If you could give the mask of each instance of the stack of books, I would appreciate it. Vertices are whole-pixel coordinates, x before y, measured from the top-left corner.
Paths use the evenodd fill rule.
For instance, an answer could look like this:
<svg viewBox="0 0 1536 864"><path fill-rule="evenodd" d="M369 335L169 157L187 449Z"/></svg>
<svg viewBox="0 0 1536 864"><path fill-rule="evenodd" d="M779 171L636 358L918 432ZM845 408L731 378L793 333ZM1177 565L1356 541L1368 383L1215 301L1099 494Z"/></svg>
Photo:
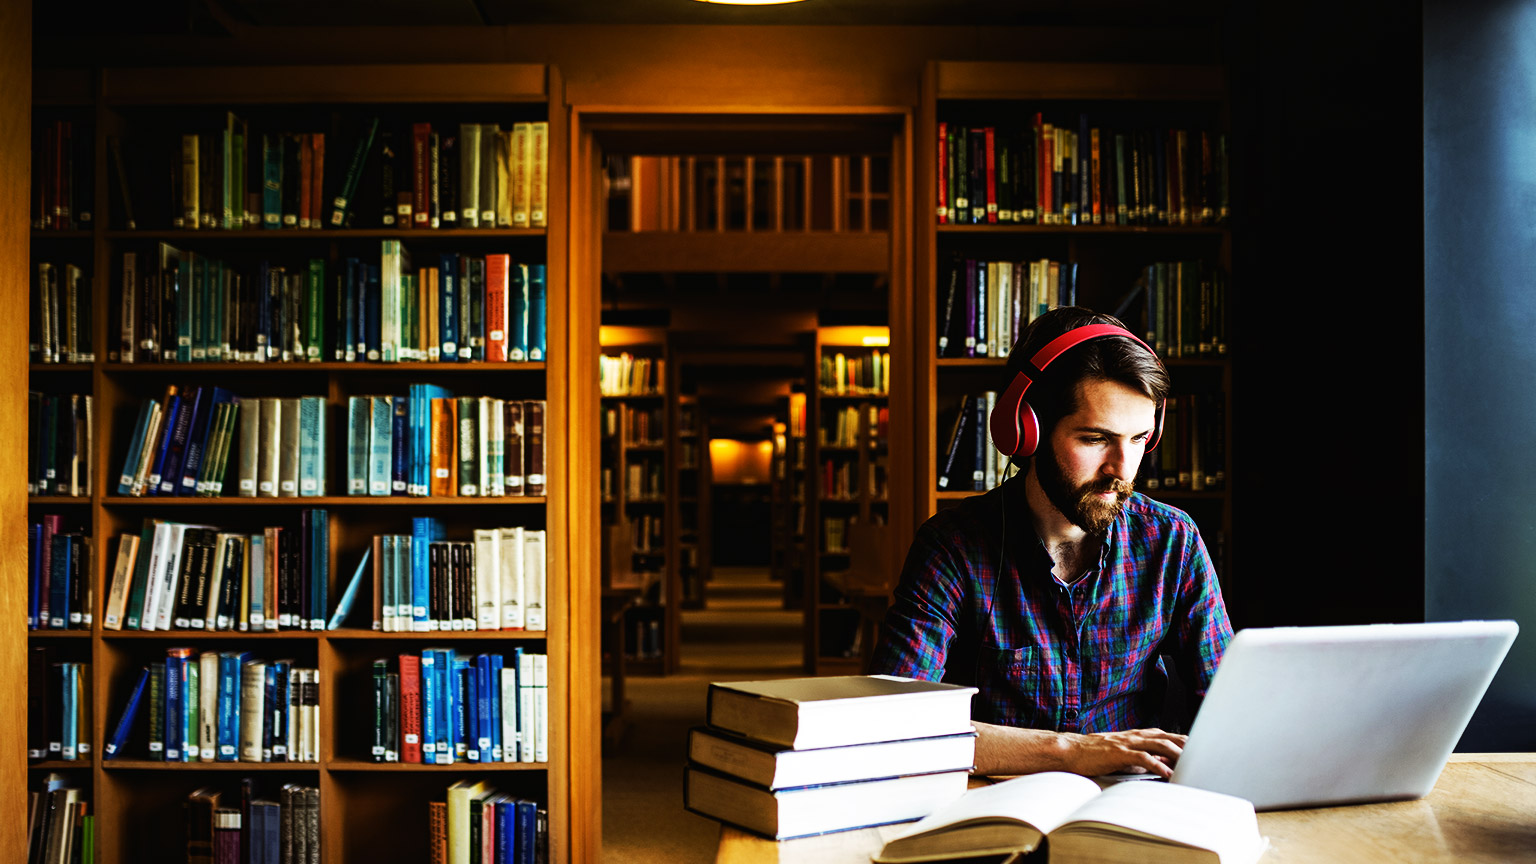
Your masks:
<svg viewBox="0 0 1536 864"><path fill-rule="evenodd" d="M691 730L684 802L689 810L779 840L919 819L959 798L966 791L968 774L974 763L976 733L970 721L970 702L976 688L886 676L846 676L711 684L707 726Z"/></svg>

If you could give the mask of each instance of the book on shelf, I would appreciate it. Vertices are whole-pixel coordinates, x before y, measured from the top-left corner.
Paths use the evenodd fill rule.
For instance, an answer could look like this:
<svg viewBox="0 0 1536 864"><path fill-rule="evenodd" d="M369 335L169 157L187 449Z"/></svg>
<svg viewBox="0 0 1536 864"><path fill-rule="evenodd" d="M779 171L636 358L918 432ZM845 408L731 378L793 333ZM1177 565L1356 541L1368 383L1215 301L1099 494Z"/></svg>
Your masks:
<svg viewBox="0 0 1536 864"><path fill-rule="evenodd" d="M941 281L946 287L938 298L938 357L1006 357L1025 326L1047 310L1064 305L1075 305L1077 298L1077 267L1075 263L1044 259L1022 262L990 261L956 257L951 260Z"/></svg>
<svg viewBox="0 0 1536 864"><path fill-rule="evenodd" d="M202 651L180 647L167 649L165 660L142 667L103 749L103 759L112 760L128 756L165 762L281 762L318 763L323 725L319 722L319 669L298 666L292 659L261 659L246 651Z"/></svg>
<svg viewBox="0 0 1536 864"><path fill-rule="evenodd" d="M1045 772L974 789L889 840L874 860L880 864L909 864L969 857L1029 854L1045 845L1051 863L1151 861L1249 864L1260 857L1269 844L1260 836L1253 805L1244 799L1185 786L1149 781L1120 782L1103 790L1091 779L1060 772Z"/></svg>
<svg viewBox="0 0 1536 864"><path fill-rule="evenodd" d="M1075 124L1068 118L1036 111L1030 125L972 125L947 119L938 122L936 219L939 225L993 224L1186 226L1226 224L1230 216L1229 159L1226 134L1204 128L1181 128L1079 113Z"/></svg>
<svg viewBox="0 0 1536 864"><path fill-rule="evenodd" d="M57 514L48 514L28 526L28 628L36 630L90 630L92 625L95 594L92 539L86 532L65 530L63 517Z"/></svg>
<svg viewBox="0 0 1536 864"><path fill-rule="evenodd" d="M56 660L57 654L50 646L32 646L28 660L29 681L40 691L28 703L27 758L32 761L90 761L94 744L91 708L91 667L90 663Z"/></svg>
<svg viewBox="0 0 1536 864"><path fill-rule="evenodd" d="M600 355L600 392L602 396L616 397L629 396L655 396L665 394L666 360L662 358L635 356L626 351L616 355Z"/></svg>
<svg viewBox="0 0 1536 864"><path fill-rule="evenodd" d="M507 400L485 396L457 396L438 385L412 384L407 395L360 395L348 397L347 454L347 491L348 495L464 497L539 496L545 493L546 460L544 422L545 400Z"/></svg>
<svg viewBox="0 0 1536 864"><path fill-rule="evenodd" d="M823 353L819 363L819 384L821 395L856 395L883 396L889 394L890 380L890 353L872 349L867 351L839 351Z"/></svg>
<svg viewBox="0 0 1536 864"><path fill-rule="evenodd" d="M373 599L372 629L388 632L407 632L517 630L542 631L547 627L545 531L515 527L475 529L472 541L446 541L442 524L435 518L415 517L411 534L374 535L371 548Z"/></svg>
<svg viewBox="0 0 1536 864"><path fill-rule="evenodd" d="M1155 262L1146 266L1135 287L1144 291L1145 300L1143 312L1145 339L1162 356L1175 358L1219 355L1227 353L1226 321L1228 280L1224 269L1199 261Z"/></svg>
<svg viewBox="0 0 1536 864"><path fill-rule="evenodd" d="M88 230L94 226L94 132L90 123L72 119L59 118L34 122L31 168L31 227L35 230Z"/></svg>
<svg viewBox="0 0 1536 864"><path fill-rule="evenodd" d="M1222 391L1173 394L1166 402L1162 436L1158 448L1144 456L1137 479L1148 492L1178 490L1199 492L1224 488L1226 484L1226 397Z"/></svg>
<svg viewBox="0 0 1536 864"><path fill-rule="evenodd" d="M547 268L544 264L513 261L508 254L474 255L442 252L429 259L414 260L401 240L381 240L378 258L350 256L335 262L314 258L296 262L261 261L242 265L161 242L151 251L132 249L122 251L111 307L116 319L107 360L126 363L181 362L542 362L547 348ZM54 270L39 270L39 302L34 305L34 355L46 362L64 362L63 357L91 358L89 303L78 309L66 308L69 291L60 292ZM499 302L497 318L488 318L486 308L492 292ZM494 333L500 350L492 357L486 338L488 329Z"/></svg>
<svg viewBox="0 0 1536 864"><path fill-rule="evenodd" d="M448 787L443 801L430 802L428 806L429 848L432 860L452 864L499 861L534 864L548 860L548 814L546 808L534 801L499 792L486 781L461 780Z"/></svg>
<svg viewBox="0 0 1536 864"><path fill-rule="evenodd" d="M93 318L96 313L91 290L91 279L81 267L71 263L37 262L32 296L29 335L29 355L32 362L53 364L66 363L92 363L95 359Z"/></svg>
<svg viewBox="0 0 1536 864"><path fill-rule="evenodd" d="M276 800L257 796L253 780L244 779L238 797L214 787L199 787L188 794L186 801L186 851L188 864L222 864L245 861L253 864L318 864L320 857L320 793L318 788L294 783L282 784Z"/></svg>
<svg viewBox="0 0 1536 864"><path fill-rule="evenodd" d="M169 184L150 190L165 201L169 228L184 230L307 230L384 227L402 230L547 227L548 122L519 122L504 130L497 124L398 123L375 116L340 117L334 125L344 132L339 146L328 147L325 132L266 129L230 111L214 126L126 141L114 136L109 147L122 198L124 227L135 228L130 201L147 197L132 178L144 175L144 166L170 160ZM67 157L46 159L33 173L54 180L36 196L35 211L50 208L46 227L89 226L89 205L74 216L69 201L90 199L73 191ZM46 128L49 146L38 151L68 156L54 141L66 144L76 136L67 120ZM377 210L368 201L383 201Z"/></svg>
<svg viewBox="0 0 1536 864"><path fill-rule="evenodd" d="M38 864L77 864L94 861L96 852L95 821L86 791L70 785L62 775L51 771L41 783L41 788L29 791L26 829L28 854L26 860Z"/></svg>
<svg viewBox="0 0 1536 864"><path fill-rule="evenodd" d="M328 611L329 532L327 510L301 510L296 527L268 526L258 533L232 532L206 526L146 518L139 535L119 535L103 622L104 630L183 630L259 632L283 629L323 629Z"/></svg>
<svg viewBox="0 0 1536 864"><path fill-rule="evenodd" d="M371 762L446 765L458 763L545 763L549 757L548 656L516 647L507 655L496 653L463 655L450 648L429 648L372 661L372 726L366 759Z"/></svg>

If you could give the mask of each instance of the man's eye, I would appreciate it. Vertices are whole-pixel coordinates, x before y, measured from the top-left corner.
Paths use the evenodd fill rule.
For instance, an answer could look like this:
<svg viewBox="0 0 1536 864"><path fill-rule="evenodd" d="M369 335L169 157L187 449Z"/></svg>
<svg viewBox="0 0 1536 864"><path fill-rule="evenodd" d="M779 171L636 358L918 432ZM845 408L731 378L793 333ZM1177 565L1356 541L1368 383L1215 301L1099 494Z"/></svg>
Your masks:
<svg viewBox="0 0 1536 864"><path fill-rule="evenodd" d="M1098 436L1094 436L1083 439L1084 443L1097 446L1104 443L1104 439Z"/></svg>

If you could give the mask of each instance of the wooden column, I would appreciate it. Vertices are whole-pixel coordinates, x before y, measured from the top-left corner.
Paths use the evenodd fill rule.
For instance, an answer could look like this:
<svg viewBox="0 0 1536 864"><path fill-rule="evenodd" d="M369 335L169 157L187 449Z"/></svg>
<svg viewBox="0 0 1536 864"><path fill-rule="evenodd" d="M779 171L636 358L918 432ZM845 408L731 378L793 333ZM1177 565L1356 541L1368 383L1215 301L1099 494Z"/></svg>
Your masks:
<svg viewBox="0 0 1536 864"><path fill-rule="evenodd" d="M26 737L26 509L25 486L18 475L26 450L28 355L26 318L21 315L0 330L0 451L12 454L10 482L0 483L0 680L8 683L0 689L0 729L8 730L8 744L0 750L0 860L25 861L27 780L25 743ZM32 72L31 3L0 3L0 177L6 182L0 183L0 306L12 310L27 310L29 255L29 155Z"/></svg>

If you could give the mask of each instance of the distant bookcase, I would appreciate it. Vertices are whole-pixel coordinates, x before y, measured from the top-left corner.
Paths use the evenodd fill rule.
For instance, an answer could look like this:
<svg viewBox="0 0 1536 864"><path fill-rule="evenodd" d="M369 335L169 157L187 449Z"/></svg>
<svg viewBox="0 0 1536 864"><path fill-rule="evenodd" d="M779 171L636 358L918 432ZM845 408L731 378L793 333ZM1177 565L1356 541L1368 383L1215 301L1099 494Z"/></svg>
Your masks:
<svg viewBox="0 0 1536 864"><path fill-rule="evenodd" d="M431 383L460 394L547 402L546 430L565 428L565 306L564 93L558 70L534 65L425 65L106 70L100 92L80 92L36 105L38 122L69 120L76 139L85 128L91 224L58 220L33 231L33 259L80 267L90 284L88 361L32 363L31 390L92 395L89 495L29 498L31 521L53 514L89 539L90 628L34 631L29 646L50 649L53 661L88 664L83 684L92 752L85 761L36 760L31 772L59 772L90 800L101 861L178 860L186 855L185 800L198 787L211 786L237 801L240 777L251 776L273 797L285 782L319 788L321 858L324 863L427 859L429 806L455 781L470 776L549 809L550 860L566 860L571 841L573 733L567 712L570 662L563 512L567 488L563 445L551 433L544 492L518 497L367 496L347 494L347 404L354 394L405 394L412 383ZM470 541L474 529L517 525L546 531L548 631L379 632L367 628L372 586L364 583L353 618L340 630L285 629L277 632L108 630L101 627L118 539L151 518L203 523L249 534L269 525L298 526L301 510L324 511L327 618L375 534L409 533L413 516L435 516L448 525L446 540ZM328 349L310 362L123 362L103 349L118 346L123 253L135 250L149 258L160 243L245 270L265 260L298 268L314 260L334 276L349 258L378 263L383 242L395 240L416 257L411 274L450 252L544 267L549 341L547 358L512 363L463 357L463 362L339 360L328 354L342 303L331 279L320 284L319 325L289 321ZM176 647L241 652L319 670L319 761L311 763L170 763L133 757L103 760L101 746L113 730L142 669ZM302 497L119 496L116 492L140 404L172 385L220 386L242 397L321 396L325 420L323 495ZM353 703L368 696L373 661L441 646L466 654L527 652L548 655L550 749L546 762L436 766L368 761L371 718ZM425 122L446 137L466 124L547 124L542 189L513 190L547 206L525 226L453 227L442 216L454 203L445 188L437 191L438 228L389 225L379 141L368 150L350 197L351 225L328 222L352 160L354 136L373 117L398 133L394 144L410 155ZM172 159L171 140L187 133L221 135L231 112L257 131L325 134L325 149L305 144L311 227L174 226L184 203L236 210L239 171L223 171L222 141L196 155L218 154L216 172L204 160ZM431 202L430 179L448 177L418 162L396 176L428 178L396 193L395 204ZM246 204L260 203L259 184L246 183ZM407 318L408 332L427 333L426 322ZM193 177L206 198L185 194ZM48 698L37 686L29 701ZM82 201L78 182L69 201Z"/></svg>
<svg viewBox="0 0 1536 864"><path fill-rule="evenodd" d="M1006 355L1019 331L1040 310L1069 302L1114 314L1158 349L1175 387L1162 443L1143 465L1137 489L1189 512L1198 522L1230 600L1234 592L1229 570L1232 517L1230 398L1233 392L1233 355L1242 345L1225 300L1228 290L1241 290L1231 273L1232 209L1227 177L1228 94L1224 71L1215 67L1095 64L935 62L926 67L916 152L919 197L915 291L918 416L930 418L919 427L917 519L999 482L1003 472L977 419L985 419L986 394L1003 390ZM992 303L977 303L980 284L995 301L1000 283L1016 304L1011 315ZM955 429L960 431L957 453L949 455Z"/></svg>

